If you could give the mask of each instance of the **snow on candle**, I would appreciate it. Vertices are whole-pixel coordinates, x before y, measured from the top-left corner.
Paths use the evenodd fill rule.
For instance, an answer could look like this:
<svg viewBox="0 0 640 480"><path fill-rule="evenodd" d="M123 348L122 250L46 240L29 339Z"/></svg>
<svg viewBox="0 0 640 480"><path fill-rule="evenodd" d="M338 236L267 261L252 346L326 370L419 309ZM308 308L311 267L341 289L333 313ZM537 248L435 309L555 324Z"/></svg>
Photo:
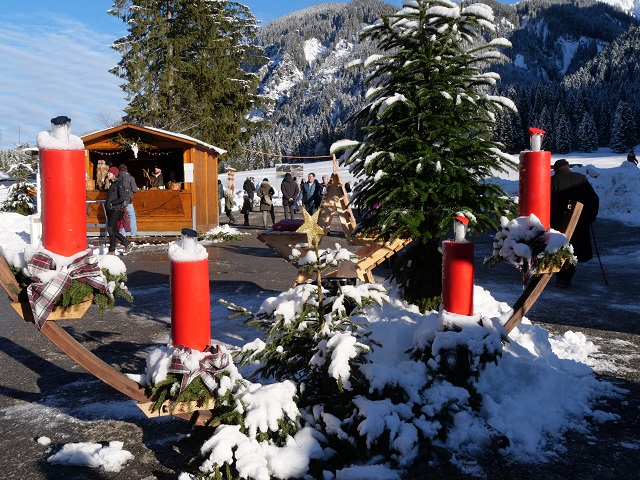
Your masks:
<svg viewBox="0 0 640 480"><path fill-rule="evenodd" d="M208 259L208 252L201 244L194 242L190 239L184 240L185 239L170 243L168 253L170 262L194 262Z"/></svg>
<svg viewBox="0 0 640 480"><path fill-rule="evenodd" d="M541 151L542 142L544 137L546 133L544 130L533 127L529 127L530 143L530 151Z"/></svg>
<svg viewBox="0 0 640 480"><path fill-rule="evenodd" d="M59 116L51 119L51 131L43 131L39 133L36 140L39 150L84 150L84 144L81 138L70 133L70 126L71 118L64 116Z"/></svg>

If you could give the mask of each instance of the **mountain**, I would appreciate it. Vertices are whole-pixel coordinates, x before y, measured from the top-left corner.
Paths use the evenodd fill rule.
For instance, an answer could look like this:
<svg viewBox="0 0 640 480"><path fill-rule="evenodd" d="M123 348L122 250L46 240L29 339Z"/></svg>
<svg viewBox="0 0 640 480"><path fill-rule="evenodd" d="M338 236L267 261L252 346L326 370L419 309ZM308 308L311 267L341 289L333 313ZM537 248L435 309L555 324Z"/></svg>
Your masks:
<svg viewBox="0 0 640 480"><path fill-rule="evenodd" d="M505 52L509 61L491 68L502 76L498 92L512 98L518 107L519 115L506 115L500 119L495 134L509 151L516 152L526 147L525 129L532 124L548 129L545 148L558 150L557 140L562 136L559 149L593 151L593 142L578 137L596 132L596 147L610 145L616 112L621 102L627 102L632 111L638 111L638 55L629 56L640 40L635 16L640 0L610 0L606 3L593 0L525 0L513 5L483 0L494 9L498 36L509 38L513 47ZM334 141L344 138L358 138L359 132L348 118L363 106L364 73L360 68L348 69L350 62L381 52L369 41L359 42L359 33L363 27L376 21L382 15L396 12L397 7L375 0L353 0L349 3L326 3L306 8L281 17L263 27L256 41L264 49L269 62L256 72L260 79L260 93L273 100L270 107L255 114L254 120L265 124L251 139L247 149L274 154L304 157L328 155L328 149ZM241 168L264 168L280 162L299 162L305 159L276 157L247 152L233 161ZM634 139L622 143L635 145L640 137L640 126L634 124ZM585 114L590 115L593 126L586 125Z"/></svg>

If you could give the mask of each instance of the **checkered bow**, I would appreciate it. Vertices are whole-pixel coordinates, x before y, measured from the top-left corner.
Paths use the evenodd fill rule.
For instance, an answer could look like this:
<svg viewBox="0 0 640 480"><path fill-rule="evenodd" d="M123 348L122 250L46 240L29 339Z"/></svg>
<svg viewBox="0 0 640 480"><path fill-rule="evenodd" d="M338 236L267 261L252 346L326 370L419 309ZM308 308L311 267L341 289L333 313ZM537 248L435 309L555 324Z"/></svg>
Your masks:
<svg viewBox="0 0 640 480"><path fill-rule="evenodd" d="M168 372L171 373L183 374L182 380L180 388L180 394L198 375L211 393L216 389L217 385L216 378L229 364L229 355L218 345L213 346L207 346L203 352L205 355L200 358L197 362L197 366L193 365L195 357L194 351L183 346L176 347L172 355L172 360ZM192 365L196 368L190 368Z"/></svg>
<svg viewBox="0 0 640 480"><path fill-rule="evenodd" d="M38 252L32 256L24 270L25 274L34 282L27 287L27 293L35 321L36 326L41 329L53 309L54 304L63 292L67 290L74 279L87 284L98 290L107 291L108 287L107 280L102 274L96 258L91 252L89 251L73 260L69 265L63 267L58 270L54 259L49 255L43 252ZM48 278L52 270L57 270L57 274L45 283L41 278Z"/></svg>

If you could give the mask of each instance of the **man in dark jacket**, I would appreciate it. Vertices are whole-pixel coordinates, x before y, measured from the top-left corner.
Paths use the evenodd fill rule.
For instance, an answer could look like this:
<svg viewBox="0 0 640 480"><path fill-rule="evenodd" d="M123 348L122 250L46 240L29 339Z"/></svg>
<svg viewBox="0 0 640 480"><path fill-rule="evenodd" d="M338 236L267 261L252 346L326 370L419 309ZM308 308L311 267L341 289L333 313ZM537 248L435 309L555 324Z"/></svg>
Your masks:
<svg viewBox="0 0 640 480"><path fill-rule="evenodd" d="M110 184L105 204L105 208L107 217L107 232L110 238L108 253L115 256L116 244L116 239L120 241L125 248L125 255L128 254L133 246L133 242L129 242L124 236L119 233L118 228L118 222L124 213L124 204L126 200L126 193L121 181L118 177L120 170L116 167L110 167L107 174Z"/></svg>
<svg viewBox="0 0 640 480"><path fill-rule="evenodd" d="M314 173L308 173L308 182L303 185L302 190L303 196L302 200L304 208L306 209L309 214L313 214L318 209L321 199L321 187L319 183L316 178Z"/></svg>
<svg viewBox="0 0 640 480"><path fill-rule="evenodd" d="M554 164L554 174L551 180L551 213L550 226L556 230L560 228L564 214L570 201L578 201L584 206L576 228L571 239L575 255L579 262L585 262L593 258L590 235L590 224L596 219L599 208L599 198L585 176L576 172L572 172L566 159L559 159ZM556 286L564 288L571 286L571 281L576 267L566 262L561 271L556 274Z"/></svg>
<svg viewBox="0 0 640 480"><path fill-rule="evenodd" d="M253 204L255 193L256 188L253 182L251 177L247 177L247 178L243 184L243 189L244 191L248 196L252 206Z"/></svg>
<svg viewBox="0 0 640 480"><path fill-rule="evenodd" d="M287 172L281 184L282 200L284 211L284 219L294 219L294 216L296 201L299 194L299 188L291 173Z"/></svg>
<svg viewBox="0 0 640 480"><path fill-rule="evenodd" d="M131 174L128 171L127 165L123 163L119 167L119 173L118 177L124 187L127 198L125 202L125 209L129 217L130 231L131 236L137 236L137 225L135 211L132 201L135 194L138 190L135 180ZM119 230L121 235L126 235L124 228Z"/></svg>

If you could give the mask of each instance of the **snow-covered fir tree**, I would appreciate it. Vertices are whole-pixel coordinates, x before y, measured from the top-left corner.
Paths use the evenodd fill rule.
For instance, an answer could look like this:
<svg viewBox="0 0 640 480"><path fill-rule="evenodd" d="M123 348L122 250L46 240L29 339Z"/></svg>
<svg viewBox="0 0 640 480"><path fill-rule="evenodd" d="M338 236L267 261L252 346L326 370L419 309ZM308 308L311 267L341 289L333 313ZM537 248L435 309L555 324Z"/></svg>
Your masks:
<svg viewBox="0 0 640 480"><path fill-rule="evenodd" d="M638 138L636 131L636 127L631 109L628 102L622 100L617 108L613 119L611 137L610 148L617 153L624 153L637 144Z"/></svg>
<svg viewBox="0 0 640 480"><path fill-rule="evenodd" d="M585 111L583 115L582 120L578 128L577 142L577 147L579 151L588 153L596 151L598 147L598 134L594 120L591 114Z"/></svg>
<svg viewBox="0 0 640 480"><path fill-rule="evenodd" d="M457 210L468 210L474 213L483 231L493 225L510 206L502 189L485 181L492 171L503 170L512 163L501 150L502 146L491 139L490 134L498 112L516 109L510 99L490 94L499 76L482 71L485 66L502 58L498 48L510 46L504 38L485 43L480 32L494 29L492 10L483 4L463 5L444 0L408 2L398 13L382 17L381 21L363 32L364 36L375 40L385 53L368 58L363 65L369 70L367 104L355 117L366 135L362 142L345 141L334 144L333 150L348 149L343 158L355 174L364 177L354 197L355 205L365 213L361 226L365 233L385 238L410 237L415 241L396 261L392 276L400 286L404 299L417 304L423 309L438 307L441 290L441 264L440 241L450 228Z"/></svg>
<svg viewBox="0 0 640 480"><path fill-rule="evenodd" d="M28 147L28 144L22 144L12 150L0 152L0 170L4 170L9 176L17 179L17 182L11 185L6 200L0 207L3 211L19 213L23 215L29 215L35 212L36 206L35 202L36 184L30 177L35 174L37 167L31 156L24 153L24 148Z"/></svg>

